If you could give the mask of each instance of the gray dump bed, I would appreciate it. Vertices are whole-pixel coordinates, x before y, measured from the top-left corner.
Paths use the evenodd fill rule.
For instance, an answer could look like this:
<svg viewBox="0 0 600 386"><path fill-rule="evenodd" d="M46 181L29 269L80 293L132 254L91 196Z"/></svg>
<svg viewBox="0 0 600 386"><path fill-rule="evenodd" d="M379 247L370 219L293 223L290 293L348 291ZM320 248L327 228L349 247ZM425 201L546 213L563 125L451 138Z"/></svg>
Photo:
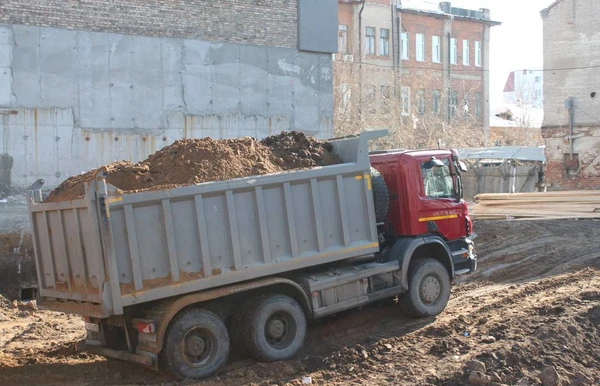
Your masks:
<svg viewBox="0 0 600 386"><path fill-rule="evenodd" d="M86 186L86 198L62 203L37 203L32 199L29 205L33 234L40 296L49 308L100 317L123 314L123 307L309 267L378 251L375 217L371 191L368 141L386 134L380 132L367 132L355 137L331 140L334 150L345 163L320 168L195 185L172 189L120 195L100 177ZM32 191L31 198L40 195Z"/></svg>

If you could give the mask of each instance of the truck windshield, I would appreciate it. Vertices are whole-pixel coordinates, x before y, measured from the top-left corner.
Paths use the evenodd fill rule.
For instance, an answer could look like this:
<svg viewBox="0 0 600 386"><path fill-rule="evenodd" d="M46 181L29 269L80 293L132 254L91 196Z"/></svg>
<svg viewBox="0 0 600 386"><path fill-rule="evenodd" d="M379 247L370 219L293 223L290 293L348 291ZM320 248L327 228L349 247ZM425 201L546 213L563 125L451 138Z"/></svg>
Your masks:
<svg viewBox="0 0 600 386"><path fill-rule="evenodd" d="M444 165L445 166L441 167L426 168L426 162L421 164L421 171L423 182L425 196L429 198L452 198L456 195L454 193L453 180L450 172L449 159L443 159Z"/></svg>

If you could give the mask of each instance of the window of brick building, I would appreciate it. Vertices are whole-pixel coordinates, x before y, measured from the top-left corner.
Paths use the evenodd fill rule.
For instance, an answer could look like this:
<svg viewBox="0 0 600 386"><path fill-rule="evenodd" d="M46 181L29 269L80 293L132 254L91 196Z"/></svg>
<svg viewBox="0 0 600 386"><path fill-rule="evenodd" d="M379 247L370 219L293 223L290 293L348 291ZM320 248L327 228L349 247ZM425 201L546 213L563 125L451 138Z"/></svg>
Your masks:
<svg viewBox="0 0 600 386"><path fill-rule="evenodd" d="M450 90L449 107L450 115L452 116L456 116L457 112L458 99L458 95L457 91L453 90Z"/></svg>
<svg viewBox="0 0 600 386"><path fill-rule="evenodd" d="M441 94L439 90L433 90L432 95L432 112L437 115L440 111L441 101Z"/></svg>
<svg viewBox="0 0 600 386"><path fill-rule="evenodd" d="M408 87L403 86L402 88L401 86L401 95L400 93L401 101L401 114L406 116L410 114L410 88Z"/></svg>
<svg viewBox="0 0 600 386"><path fill-rule="evenodd" d="M450 63L452 64L456 64L458 63L457 50L457 42L456 38L451 38L450 41Z"/></svg>
<svg viewBox="0 0 600 386"><path fill-rule="evenodd" d="M482 107L481 103L482 101L481 97L481 93L475 93L475 114L477 117L481 117L482 115Z"/></svg>
<svg viewBox="0 0 600 386"><path fill-rule="evenodd" d="M408 33L406 32L401 32L401 37L400 35L401 41L401 48L400 46L401 58L403 60L409 60L409 42Z"/></svg>
<svg viewBox="0 0 600 386"><path fill-rule="evenodd" d="M436 63L440 63L441 61L441 40L440 36L433 36L432 39L432 62Z"/></svg>
<svg viewBox="0 0 600 386"><path fill-rule="evenodd" d="M365 41L366 45L366 54L369 55L375 55L375 28L373 27L366 27Z"/></svg>
<svg viewBox="0 0 600 386"><path fill-rule="evenodd" d="M424 35L422 34L416 34L416 60L419 61L425 61L425 42Z"/></svg>
<svg viewBox="0 0 600 386"><path fill-rule="evenodd" d="M389 29L382 29L384 28L380 29L380 56L389 56Z"/></svg>
<svg viewBox="0 0 600 386"><path fill-rule="evenodd" d="M419 115L424 115L425 113L426 104L425 91L424 89L419 89L417 93L417 101L418 105L417 106L417 110Z"/></svg>
<svg viewBox="0 0 600 386"><path fill-rule="evenodd" d="M346 53L348 52L347 41L347 25L340 24L338 30L338 51L341 53Z"/></svg>
<svg viewBox="0 0 600 386"><path fill-rule="evenodd" d="M480 41L476 41L475 44L475 66L480 67L482 66L481 53L481 47L482 49L481 43Z"/></svg>
<svg viewBox="0 0 600 386"><path fill-rule="evenodd" d="M470 106L469 105L469 92L464 92L463 98L463 102L462 111L463 116L469 116L470 111L469 110Z"/></svg>
<svg viewBox="0 0 600 386"><path fill-rule="evenodd" d="M467 39L463 40L463 65L469 65L470 63L470 45L469 40L465 40Z"/></svg>

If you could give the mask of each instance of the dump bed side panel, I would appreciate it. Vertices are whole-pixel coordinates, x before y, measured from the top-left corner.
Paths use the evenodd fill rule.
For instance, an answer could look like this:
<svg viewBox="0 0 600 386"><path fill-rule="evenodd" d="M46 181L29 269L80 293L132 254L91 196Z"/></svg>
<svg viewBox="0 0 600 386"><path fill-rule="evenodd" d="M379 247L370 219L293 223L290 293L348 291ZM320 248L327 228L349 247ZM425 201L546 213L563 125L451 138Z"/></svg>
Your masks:
<svg viewBox="0 0 600 386"><path fill-rule="evenodd" d="M110 203L110 217L114 240L114 249L124 306L135 303L226 284L320 264L363 253L372 253L378 249L376 232L370 219L372 204L369 175L363 171L349 171L356 168L341 165L339 170L349 170L345 173L325 173L303 172L240 180L238 186L223 190L204 191L202 184L192 189L182 188L169 192L150 192L124 196L122 201ZM307 173L307 178L297 178Z"/></svg>

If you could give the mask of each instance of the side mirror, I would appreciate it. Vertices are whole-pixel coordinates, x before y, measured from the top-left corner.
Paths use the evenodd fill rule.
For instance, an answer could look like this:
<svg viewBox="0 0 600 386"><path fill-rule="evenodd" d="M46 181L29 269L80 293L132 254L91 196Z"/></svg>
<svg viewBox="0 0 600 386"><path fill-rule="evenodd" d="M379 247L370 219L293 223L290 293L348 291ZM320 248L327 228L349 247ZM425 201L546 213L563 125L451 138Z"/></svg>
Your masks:
<svg viewBox="0 0 600 386"><path fill-rule="evenodd" d="M467 172L468 170L467 166L466 165L463 161L459 161L459 168L461 172Z"/></svg>
<svg viewBox="0 0 600 386"><path fill-rule="evenodd" d="M423 168L428 170L433 168L434 167L443 167L444 165L444 163L434 157L432 157L430 161L428 161L423 164Z"/></svg>

